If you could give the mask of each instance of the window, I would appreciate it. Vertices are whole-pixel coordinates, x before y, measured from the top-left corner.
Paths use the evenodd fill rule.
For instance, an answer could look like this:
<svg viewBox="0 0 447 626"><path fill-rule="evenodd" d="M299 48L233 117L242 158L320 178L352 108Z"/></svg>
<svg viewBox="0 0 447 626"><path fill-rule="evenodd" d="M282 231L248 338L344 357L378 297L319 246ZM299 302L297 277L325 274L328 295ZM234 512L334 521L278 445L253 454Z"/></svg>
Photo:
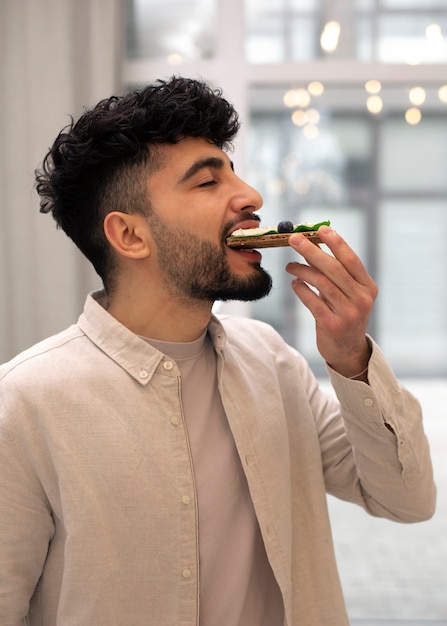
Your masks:
<svg viewBox="0 0 447 626"><path fill-rule="evenodd" d="M126 22L125 45L125 51L127 59L139 59L144 58L151 59L168 58L173 66L179 64L186 60L194 60L213 57L214 53L214 38L216 25L215 4L212 0L148 0L124 0L124 13Z"/></svg>
<svg viewBox="0 0 447 626"><path fill-rule="evenodd" d="M370 330L384 348L394 368L402 375L437 375L447 373L447 325L445 317L447 294L447 255L442 242L447 228L447 121L442 103L437 104L433 93L430 107L416 126L405 121L405 90L399 95L382 89L381 96L385 105L383 114L375 117L365 107L367 95L364 89L334 88L306 103L306 108L295 107L287 110L283 103L289 89L251 89L251 122L249 134L248 181L260 190L264 198L263 221L266 225L275 225L284 218L293 222L331 220L333 225L357 251L381 289ZM284 273L284 266L294 253L285 249L263 251L264 264L274 275L275 288L269 298L252 304L254 315L272 323L294 345L298 346L317 371L322 364L314 342L313 320L290 290L290 277Z"/></svg>
<svg viewBox="0 0 447 626"><path fill-rule="evenodd" d="M443 36L447 29L446 7L444 0L426 0L422 2L411 2L396 0L377 2L370 0L360 0L348 2L315 0L298 1L250 0L245 3L247 26L246 49L247 60L252 63L275 63L287 61L303 61L331 56L387 63L445 63L447 59L447 45Z"/></svg>

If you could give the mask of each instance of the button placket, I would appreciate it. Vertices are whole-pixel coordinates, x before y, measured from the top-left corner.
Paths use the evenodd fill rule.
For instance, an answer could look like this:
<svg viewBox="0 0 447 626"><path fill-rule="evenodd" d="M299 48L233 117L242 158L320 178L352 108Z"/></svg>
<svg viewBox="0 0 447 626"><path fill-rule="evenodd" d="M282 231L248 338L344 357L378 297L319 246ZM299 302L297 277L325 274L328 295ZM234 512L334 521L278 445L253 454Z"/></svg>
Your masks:
<svg viewBox="0 0 447 626"><path fill-rule="evenodd" d="M170 431L169 438L172 455L172 463L177 476L176 489L176 510L178 529L177 577L181 581L182 589L180 604L190 605L190 598L197 597L198 589L198 563L197 512L195 504L195 489L193 471L188 442L188 437L183 412L181 389L181 377L176 362L165 356L157 367L168 402L164 416L165 423ZM180 610L180 613L189 614L189 609Z"/></svg>

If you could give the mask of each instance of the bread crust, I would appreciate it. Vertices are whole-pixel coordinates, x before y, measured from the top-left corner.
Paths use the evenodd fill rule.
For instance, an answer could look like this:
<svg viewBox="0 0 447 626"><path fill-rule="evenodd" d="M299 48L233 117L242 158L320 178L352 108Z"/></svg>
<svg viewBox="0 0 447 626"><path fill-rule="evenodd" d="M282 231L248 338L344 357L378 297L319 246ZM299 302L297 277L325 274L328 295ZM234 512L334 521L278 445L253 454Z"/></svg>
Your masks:
<svg viewBox="0 0 447 626"><path fill-rule="evenodd" d="M270 234L255 236L240 236L242 237L231 236L226 239L227 245L232 248L247 249L251 249L277 247L284 247L289 245L289 239L291 235L296 233L285 233L277 234ZM310 240L313 243L317 245L322 243L317 231L305 231L300 233Z"/></svg>

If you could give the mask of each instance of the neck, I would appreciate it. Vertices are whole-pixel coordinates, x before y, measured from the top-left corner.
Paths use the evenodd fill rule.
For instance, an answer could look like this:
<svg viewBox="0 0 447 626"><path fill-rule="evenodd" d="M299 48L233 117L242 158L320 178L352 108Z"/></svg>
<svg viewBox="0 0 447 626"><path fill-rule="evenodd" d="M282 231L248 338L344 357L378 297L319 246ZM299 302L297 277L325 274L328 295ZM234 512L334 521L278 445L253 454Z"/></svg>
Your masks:
<svg viewBox="0 0 447 626"><path fill-rule="evenodd" d="M131 331L138 335L158 340L174 342L185 342L192 341L200 337L207 327L211 316L212 302L203 302L177 298L169 293L152 289L133 290L130 288L125 291L119 289L109 296L108 312Z"/></svg>

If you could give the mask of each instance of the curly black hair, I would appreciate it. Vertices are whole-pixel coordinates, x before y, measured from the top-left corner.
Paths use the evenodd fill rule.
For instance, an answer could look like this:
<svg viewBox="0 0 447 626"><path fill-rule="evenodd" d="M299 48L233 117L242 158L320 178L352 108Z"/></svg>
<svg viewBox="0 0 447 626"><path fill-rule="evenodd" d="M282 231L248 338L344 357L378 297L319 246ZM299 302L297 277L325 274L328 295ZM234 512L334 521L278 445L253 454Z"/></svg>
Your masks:
<svg viewBox="0 0 447 626"><path fill-rule="evenodd" d="M58 226L70 237L92 264L102 279L106 290L112 286L115 269L114 256L105 236L103 226L104 218L109 211L118 210L123 212L148 214L149 210L145 179L162 164L156 151L159 144L173 144L187 137L202 137L221 148L228 148L239 129L238 115L231 104L223 98L221 89L213 89L202 81L175 76L167 81L159 80L143 89L133 91L123 96L113 96L100 102L62 130L45 157L41 169L36 171L36 189L41 198L40 211L44 213L51 212Z"/></svg>

